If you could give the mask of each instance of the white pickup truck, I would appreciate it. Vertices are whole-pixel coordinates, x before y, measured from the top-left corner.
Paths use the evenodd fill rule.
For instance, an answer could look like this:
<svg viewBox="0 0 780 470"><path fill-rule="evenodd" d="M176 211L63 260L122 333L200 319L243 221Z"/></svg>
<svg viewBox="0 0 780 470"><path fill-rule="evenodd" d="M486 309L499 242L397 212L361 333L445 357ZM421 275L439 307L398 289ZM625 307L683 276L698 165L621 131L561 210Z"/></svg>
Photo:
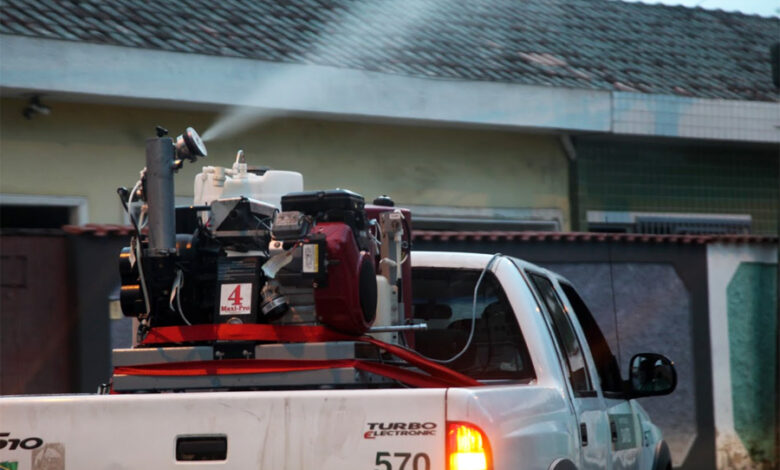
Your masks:
<svg viewBox="0 0 780 470"><path fill-rule="evenodd" d="M660 432L634 398L671 393L677 382L672 363L662 356L648 353L633 357L627 382L621 379L617 363L590 312L569 282L550 271L508 256L452 253L413 252L414 316L428 324L428 330L415 332L416 351L427 357L447 362L446 366L480 381L479 387L407 387L394 380L369 387L281 387L274 390L0 397L0 468L17 470L78 469L339 469L397 470L556 469L671 469L670 454ZM471 295L479 283L475 304Z"/></svg>

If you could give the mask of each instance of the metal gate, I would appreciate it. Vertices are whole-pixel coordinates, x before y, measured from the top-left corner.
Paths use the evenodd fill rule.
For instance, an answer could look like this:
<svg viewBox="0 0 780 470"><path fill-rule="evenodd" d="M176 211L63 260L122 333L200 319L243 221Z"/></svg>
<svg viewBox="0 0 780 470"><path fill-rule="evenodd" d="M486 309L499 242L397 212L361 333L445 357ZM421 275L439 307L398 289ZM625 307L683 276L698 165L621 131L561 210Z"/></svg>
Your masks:
<svg viewBox="0 0 780 470"><path fill-rule="evenodd" d="M73 347L76 315L71 300L72 289L69 281L67 255L67 241L64 235L2 235L0 242L0 394L60 393L72 391L74 374Z"/></svg>

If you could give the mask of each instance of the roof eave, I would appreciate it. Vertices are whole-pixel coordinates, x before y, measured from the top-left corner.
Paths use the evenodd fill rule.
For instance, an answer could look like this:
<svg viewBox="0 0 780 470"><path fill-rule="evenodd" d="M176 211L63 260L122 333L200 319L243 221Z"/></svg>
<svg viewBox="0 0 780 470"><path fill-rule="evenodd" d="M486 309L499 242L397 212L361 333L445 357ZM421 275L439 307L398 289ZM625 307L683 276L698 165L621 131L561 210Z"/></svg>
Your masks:
<svg viewBox="0 0 780 470"><path fill-rule="evenodd" d="M760 142L780 142L780 103L716 100L583 89L571 89L508 83L422 78L323 66L282 63L17 36L4 35L0 45L0 92L6 96L22 93L45 93L61 99L199 110L218 110L238 106L263 109L270 113L328 116L365 120L415 121L472 126L488 126L581 133L600 133Z"/></svg>

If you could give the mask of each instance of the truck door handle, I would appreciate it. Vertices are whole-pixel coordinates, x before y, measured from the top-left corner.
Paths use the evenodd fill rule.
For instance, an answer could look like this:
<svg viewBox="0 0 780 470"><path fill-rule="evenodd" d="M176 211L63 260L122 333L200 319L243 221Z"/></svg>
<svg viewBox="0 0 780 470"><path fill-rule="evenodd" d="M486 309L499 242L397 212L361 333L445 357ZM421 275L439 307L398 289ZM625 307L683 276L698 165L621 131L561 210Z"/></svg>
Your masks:
<svg viewBox="0 0 780 470"><path fill-rule="evenodd" d="M581 441L582 446L584 447L588 445L587 423L581 423L580 425Z"/></svg>
<svg viewBox="0 0 780 470"><path fill-rule="evenodd" d="M616 421L610 421L610 425L611 439L612 443L616 443L618 441L618 437L617 426L615 422Z"/></svg>
<svg viewBox="0 0 780 470"><path fill-rule="evenodd" d="M227 452L227 437L224 435L201 435L199 436L183 436L177 437L176 444L176 461L215 461L226 460Z"/></svg>

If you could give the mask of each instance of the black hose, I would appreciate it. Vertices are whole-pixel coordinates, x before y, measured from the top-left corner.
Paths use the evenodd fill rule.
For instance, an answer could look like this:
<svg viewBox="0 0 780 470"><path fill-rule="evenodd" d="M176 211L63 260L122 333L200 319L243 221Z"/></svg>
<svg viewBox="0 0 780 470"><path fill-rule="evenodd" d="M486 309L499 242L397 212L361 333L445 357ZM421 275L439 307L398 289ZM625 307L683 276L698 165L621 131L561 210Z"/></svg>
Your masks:
<svg viewBox="0 0 780 470"><path fill-rule="evenodd" d="M137 237L140 239L140 230L138 226L137 222L134 217L127 204L127 199L129 194L129 190L125 187L118 187L117 190L117 194L119 195L121 204L128 215L133 226Z"/></svg>

